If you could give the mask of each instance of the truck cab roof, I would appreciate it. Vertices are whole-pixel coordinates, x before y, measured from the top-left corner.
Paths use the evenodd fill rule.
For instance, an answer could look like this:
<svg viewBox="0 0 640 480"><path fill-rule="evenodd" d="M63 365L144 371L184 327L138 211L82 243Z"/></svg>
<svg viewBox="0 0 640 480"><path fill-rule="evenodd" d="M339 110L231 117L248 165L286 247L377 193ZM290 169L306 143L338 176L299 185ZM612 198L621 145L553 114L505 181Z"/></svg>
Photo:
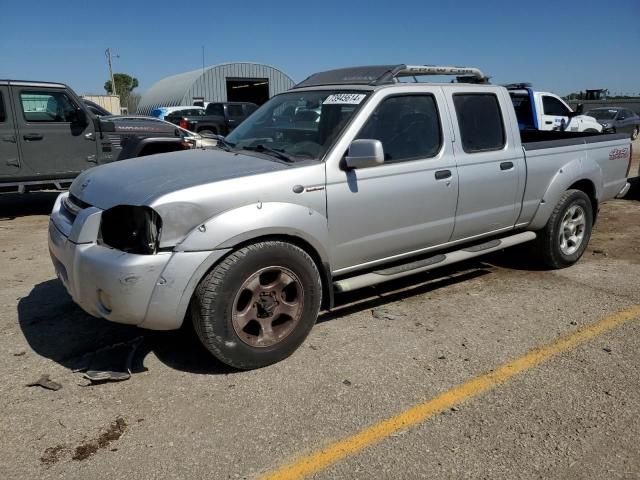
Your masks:
<svg viewBox="0 0 640 480"><path fill-rule="evenodd" d="M58 88L65 89L63 88L68 88L65 84L54 82L32 81L24 80L20 80L0 79L0 85L11 85L20 86Z"/></svg>

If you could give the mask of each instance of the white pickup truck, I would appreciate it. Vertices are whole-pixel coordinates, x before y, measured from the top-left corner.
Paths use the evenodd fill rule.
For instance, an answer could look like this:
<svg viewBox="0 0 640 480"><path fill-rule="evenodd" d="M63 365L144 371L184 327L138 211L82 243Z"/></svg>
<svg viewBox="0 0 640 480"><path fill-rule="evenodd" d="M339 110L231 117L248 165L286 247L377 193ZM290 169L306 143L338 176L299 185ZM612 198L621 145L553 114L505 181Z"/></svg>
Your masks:
<svg viewBox="0 0 640 480"><path fill-rule="evenodd" d="M186 318L193 323L202 343L223 362L244 370L264 366L286 358L302 343L315 322L320 308L332 308L335 294L434 269L532 240L533 251L550 269L571 266L584 252L601 202L626 193L631 152L629 135L608 135L560 131L520 130L507 89L485 83L483 73L473 68L391 65L342 69L314 74L292 89L267 101L212 150L197 150L157 155L96 167L82 174L54 205L49 231L49 248L57 274L75 301L91 315L148 329L178 329ZM469 83L404 83L397 80L440 73L474 77ZM295 110L318 113L318 118L289 116Z"/></svg>
<svg viewBox="0 0 640 480"><path fill-rule="evenodd" d="M505 86L508 90L514 106L520 130L529 129L596 133L600 133L603 129L602 125L594 118L586 115L582 115L580 111L574 112L565 101L554 93L535 91L527 84L511 84Z"/></svg>

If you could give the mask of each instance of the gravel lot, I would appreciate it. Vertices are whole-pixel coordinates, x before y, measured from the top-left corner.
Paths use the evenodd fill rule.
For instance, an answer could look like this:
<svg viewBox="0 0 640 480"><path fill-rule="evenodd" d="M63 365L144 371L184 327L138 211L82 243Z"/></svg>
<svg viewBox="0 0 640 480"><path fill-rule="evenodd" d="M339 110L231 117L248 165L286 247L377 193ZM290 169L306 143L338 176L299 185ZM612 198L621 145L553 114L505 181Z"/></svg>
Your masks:
<svg viewBox="0 0 640 480"><path fill-rule="evenodd" d="M55 278L46 249L47 215L57 194L52 192L0 196L0 269L4 285L0 293L0 443L0 478L161 478L253 478L396 414L520 356L534 348L640 302L640 178L627 199L611 201L602 208L589 249L578 265L561 271L540 271L526 262L519 252L502 254L339 298L340 306L332 313L323 313L307 341L291 359L259 371L236 372L217 363L198 345L189 331L154 333L93 319L76 307ZM640 319L629 322L521 374L505 384L386 439L313 475L317 478L558 478L640 478ZM81 373L72 373L86 352L143 335L144 339L134 359L134 373L129 381L86 387ZM57 391L25 386L44 374L63 386Z"/></svg>

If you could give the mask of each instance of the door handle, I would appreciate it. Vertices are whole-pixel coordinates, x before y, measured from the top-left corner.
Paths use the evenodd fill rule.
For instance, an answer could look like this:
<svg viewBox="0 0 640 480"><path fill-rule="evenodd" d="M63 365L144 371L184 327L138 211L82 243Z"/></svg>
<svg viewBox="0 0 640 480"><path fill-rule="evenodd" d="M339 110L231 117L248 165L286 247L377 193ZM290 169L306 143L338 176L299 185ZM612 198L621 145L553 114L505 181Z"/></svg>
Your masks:
<svg viewBox="0 0 640 480"><path fill-rule="evenodd" d="M507 161L509 162L501 162L500 165L500 169L504 171L513 169L514 165L513 162Z"/></svg>
<svg viewBox="0 0 640 480"><path fill-rule="evenodd" d="M545 121L545 124L550 125L554 122L551 121Z"/></svg>
<svg viewBox="0 0 640 480"><path fill-rule="evenodd" d="M451 178L452 174L450 170L441 170L435 172L435 179L438 180L442 180L446 179Z"/></svg>
<svg viewBox="0 0 640 480"><path fill-rule="evenodd" d="M29 141L36 141L41 140L44 138L42 134L35 133L33 134L26 134L23 136L24 140Z"/></svg>

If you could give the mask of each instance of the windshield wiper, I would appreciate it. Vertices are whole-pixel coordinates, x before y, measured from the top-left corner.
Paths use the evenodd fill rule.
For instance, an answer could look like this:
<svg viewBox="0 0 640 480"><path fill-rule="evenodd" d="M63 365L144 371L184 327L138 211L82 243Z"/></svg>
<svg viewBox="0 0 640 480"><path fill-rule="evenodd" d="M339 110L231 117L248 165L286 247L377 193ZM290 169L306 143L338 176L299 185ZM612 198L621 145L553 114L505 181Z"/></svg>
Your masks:
<svg viewBox="0 0 640 480"><path fill-rule="evenodd" d="M265 153L275 157L288 163L293 163L295 162L294 158L279 150L264 146L263 144L259 144L255 146L246 146L242 147L243 150L254 151L261 153Z"/></svg>
<svg viewBox="0 0 640 480"><path fill-rule="evenodd" d="M226 151L230 152L234 146L234 145L228 142L221 136L215 136L215 138L217 142L216 147L220 148Z"/></svg>

